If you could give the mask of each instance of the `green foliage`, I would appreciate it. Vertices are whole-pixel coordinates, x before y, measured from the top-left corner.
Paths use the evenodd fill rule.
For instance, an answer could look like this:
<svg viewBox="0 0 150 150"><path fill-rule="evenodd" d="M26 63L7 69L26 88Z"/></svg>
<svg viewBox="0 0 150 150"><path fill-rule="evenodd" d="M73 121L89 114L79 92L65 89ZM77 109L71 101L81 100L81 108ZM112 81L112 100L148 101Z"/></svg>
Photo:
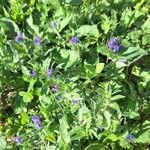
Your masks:
<svg viewBox="0 0 150 150"><path fill-rule="evenodd" d="M149 69L150 37L150 2L147 0L64 0L18 0L20 1L11 0L7 1L1 0L0 3L0 150L14 150L18 149L23 150L35 149L42 150L121 150L127 149L132 150L138 149L143 150L149 149L150 135L150 73ZM110 44L110 40L115 37L120 41L119 46L119 51L115 46ZM16 137L22 138L22 143L17 141ZM34 120L33 116L38 116L39 119Z"/></svg>

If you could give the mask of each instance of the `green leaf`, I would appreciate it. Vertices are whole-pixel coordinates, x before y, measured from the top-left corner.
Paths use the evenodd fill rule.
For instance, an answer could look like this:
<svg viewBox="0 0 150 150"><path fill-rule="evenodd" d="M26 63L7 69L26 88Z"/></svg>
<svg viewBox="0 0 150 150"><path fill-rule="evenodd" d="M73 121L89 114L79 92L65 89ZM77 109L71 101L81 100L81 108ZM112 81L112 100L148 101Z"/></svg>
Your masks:
<svg viewBox="0 0 150 150"><path fill-rule="evenodd" d="M37 80L36 77L35 79L31 79L30 84L29 82L28 92L33 90L33 87Z"/></svg>
<svg viewBox="0 0 150 150"><path fill-rule="evenodd" d="M109 31L111 26L111 22L109 18L108 19L107 15L103 14L104 15L101 15L102 22L101 27L104 31L104 32L106 35Z"/></svg>
<svg viewBox="0 0 150 150"><path fill-rule="evenodd" d="M118 100L126 97L122 95L116 95L112 97L111 100Z"/></svg>
<svg viewBox="0 0 150 150"><path fill-rule="evenodd" d="M71 140L70 137L69 132L68 134L68 129L69 127L67 121L65 117L61 118L59 121L60 125L60 129L61 139L62 139L64 143L69 144Z"/></svg>
<svg viewBox="0 0 150 150"><path fill-rule="evenodd" d="M115 110L117 110L117 112L120 112L120 108L118 104L116 103L112 103L108 106L114 109Z"/></svg>
<svg viewBox="0 0 150 150"><path fill-rule="evenodd" d="M106 111L103 113L108 125L108 129L111 125L111 118L112 114L111 116L110 112Z"/></svg>
<svg viewBox="0 0 150 150"><path fill-rule="evenodd" d="M76 127L72 129L69 133L72 140L79 140L85 137L86 137L87 133L86 135L86 132L81 129L81 127Z"/></svg>
<svg viewBox="0 0 150 150"><path fill-rule="evenodd" d="M48 57L47 59L43 61L43 70L46 70L44 71L48 70L49 66L50 66L51 58Z"/></svg>
<svg viewBox="0 0 150 150"><path fill-rule="evenodd" d="M125 59L129 61L129 64L127 65L129 65L135 62L143 57L144 56L149 54L144 50L139 48L134 47L130 47L121 55L121 59Z"/></svg>
<svg viewBox="0 0 150 150"><path fill-rule="evenodd" d="M89 64L85 62L85 65L84 65L86 73L86 78L90 78L89 79L93 77L98 75L99 74L100 74L104 67L104 63L98 63L95 65Z"/></svg>
<svg viewBox="0 0 150 150"><path fill-rule="evenodd" d="M5 137L0 137L0 150L6 150L6 146L7 144L4 138Z"/></svg>
<svg viewBox="0 0 150 150"><path fill-rule="evenodd" d="M99 32L96 25L82 25L77 31L78 34L79 32L80 36L90 36L97 37L98 39L99 35Z"/></svg>
<svg viewBox="0 0 150 150"><path fill-rule="evenodd" d="M53 7L59 9L60 8L60 4L59 0L54 0L56 1L50 1L50 3L51 3Z"/></svg>
<svg viewBox="0 0 150 150"><path fill-rule="evenodd" d="M96 73L98 74L102 72L100 71L102 71L104 67L104 63L97 63L96 66Z"/></svg>
<svg viewBox="0 0 150 150"><path fill-rule="evenodd" d="M31 34L37 33L36 34L38 35L39 34L39 30L38 26L33 24L33 19L31 14L28 19L27 17L27 20L26 21L28 26L27 27L28 32Z"/></svg>
<svg viewBox="0 0 150 150"><path fill-rule="evenodd" d="M27 113L23 112L21 114L21 124L23 125L27 124L29 120L28 115Z"/></svg>
<svg viewBox="0 0 150 150"><path fill-rule="evenodd" d="M72 15L69 15L67 16L62 20L60 24L59 31L60 33L65 27L66 26L67 26L72 18Z"/></svg>
<svg viewBox="0 0 150 150"><path fill-rule="evenodd" d="M138 133L139 136L138 137L136 140L137 143L149 143L150 139L150 121L146 120L142 125L140 128L140 131Z"/></svg>
<svg viewBox="0 0 150 150"><path fill-rule="evenodd" d="M31 102L31 100L35 97L33 97L32 93L28 92L21 91L20 93L19 91L19 95L23 97L23 101L26 103Z"/></svg>
<svg viewBox="0 0 150 150"><path fill-rule="evenodd" d="M78 62L79 58L79 53L77 51L73 50L69 51L68 52L68 58L64 61L66 61L65 68L65 69L70 67L74 65L74 64Z"/></svg>
<svg viewBox="0 0 150 150"><path fill-rule="evenodd" d="M150 131L147 130L147 131L140 135L136 140L136 142L141 143L149 143L150 139Z"/></svg>
<svg viewBox="0 0 150 150"><path fill-rule="evenodd" d="M7 18L0 18L0 27L1 25L4 29L8 37L11 38L17 34L15 33L19 31L19 29L16 23L13 21Z"/></svg>
<svg viewBox="0 0 150 150"><path fill-rule="evenodd" d="M118 140L118 137L114 134L109 134L107 137L107 139L109 139L114 142Z"/></svg>
<svg viewBox="0 0 150 150"><path fill-rule="evenodd" d="M30 72L29 71L25 66L21 66L22 73L27 76L30 76Z"/></svg>
<svg viewBox="0 0 150 150"><path fill-rule="evenodd" d="M108 149L105 145L97 143L93 143L95 144L91 144L84 149L85 150L108 150Z"/></svg>
<svg viewBox="0 0 150 150"><path fill-rule="evenodd" d="M107 56L109 58L113 58L113 55L110 49L109 51L107 47L102 45L103 46L98 46L97 48L97 52L102 54L103 55Z"/></svg>

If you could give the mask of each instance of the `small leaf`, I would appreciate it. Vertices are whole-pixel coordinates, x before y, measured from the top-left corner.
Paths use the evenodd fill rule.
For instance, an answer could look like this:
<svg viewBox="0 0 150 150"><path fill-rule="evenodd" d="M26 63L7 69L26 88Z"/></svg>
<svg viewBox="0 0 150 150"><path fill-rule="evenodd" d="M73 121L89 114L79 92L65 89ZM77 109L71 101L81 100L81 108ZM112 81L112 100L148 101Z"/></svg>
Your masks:
<svg viewBox="0 0 150 150"><path fill-rule="evenodd" d="M96 66L96 73L98 74L102 72L100 71L102 71L104 67L104 63L97 63Z"/></svg>
<svg viewBox="0 0 150 150"><path fill-rule="evenodd" d="M118 140L118 137L114 134L109 134L107 137L107 139L109 139L114 142Z"/></svg>
<svg viewBox="0 0 150 150"><path fill-rule="evenodd" d="M30 101L34 98L32 94L33 93L27 92L22 91L18 93L20 94L18 95L23 96L23 100L25 103L32 102Z"/></svg>
<svg viewBox="0 0 150 150"><path fill-rule="evenodd" d="M103 14L104 15L101 15L102 22L101 26L104 31L104 32L106 35L109 31L111 26L111 22L107 15Z"/></svg>
<svg viewBox="0 0 150 150"><path fill-rule="evenodd" d="M110 112L106 111L105 110L104 115L108 125L108 129L110 127L111 123L111 118L112 114L111 116Z"/></svg>
<svg viewBox="0 0 150 150"><path fill-rule="evenodd" d="M36 83L37 79L31 79L28 89L28 91L32 91L33 89L34 84Z"/></svg>
<svg viewBox="0 0 150 150"><path fill-rule="evenodd" d="M21 114L21 124L24 125L28 123L29 119L27 113L23 112Z"/></svg>
<svg viewBox="0 0 150 150"><path fill-rule="evenodd" d="M116 95L112 97L111 100L118 100L126 97L122 95Z"/></svg>

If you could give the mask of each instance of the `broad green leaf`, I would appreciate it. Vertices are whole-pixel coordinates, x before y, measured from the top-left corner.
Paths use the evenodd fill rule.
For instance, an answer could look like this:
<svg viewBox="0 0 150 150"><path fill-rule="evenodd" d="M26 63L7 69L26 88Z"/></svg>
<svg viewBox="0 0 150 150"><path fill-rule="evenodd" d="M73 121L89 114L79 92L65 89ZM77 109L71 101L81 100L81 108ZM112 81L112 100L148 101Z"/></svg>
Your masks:
<svg viewBox="0 0 150 150"><path fill-rule="evenodd" d="M10 39L11 38L15 36L17 34L15 33L19 31L19 29L16 23L13 21L7 18L0 18L0 27L1 25L3 29L4 27L4 29L7 34L7 37L8 35Z"/></svg>
<svg viewBox="0 0 150 150"><path fill-rule="evenodd" d="M72 66L77 62L78 62L79 58L79 53L77 52L78 51L72 50L67 52L70 52L67 54L69 54L67 59L66 62L65 68L68 68Z"/></svg>
<svg viewBox="0 0 150 150"><path fill-rule="evenodd" d="M141 143L149 143L150 139L150 131L146 130L148 131L146 131L139 136L136 140L136 142Z"/></svg>
<svg viewBox="0 0 150 150"><path fill-rule="evenodd" d="M21 124L24 125L28 123L29 119L27 113L23 112L21 114Z"/></svg>
<svg viewBox="0 0 150 150"><path fill-rule="evenodd" d="M71 140L70 137L69 132L68 134L68 129L69 127L67 122L66 117L64 117L59 120L60 125L60 129L61 139L62 139L64 143L69 144Z"/></svg>
<svg viewBox="0 0 150 150"><path fill-rule="evenodd" d="M126 97L122 95L114 95L116 96L112 96L111 100L118 100Z"/></svg>
<svg viewBox="0 0 150 150"><path fill-rule="evenodd" d="M22 73L27 76L30 76L30 72L29 71L25 66L21 66Z"/></svg>
<svg viewBox="0 0 150 150"><path fill-rule="evenodd" d="M145 22L142 26L143 31L149 31L150 29L150 16L148 16L147 20Z"/></svg>
<svg viewBox="0 0 150 150"><path fill-rule="evenodd" d="M109 104L109 107L114 108L112 109L117 110L117 112L120 112L120 108L118 104L114 102L114 103Z"/></svg>
<svg viewBox="0 0 150 150"><path fill-rule="evenodd" d="M71 20L73 16L71 15L66 16L63 20L62 20L60 24L59 31L60 33L65 27L66 26L67 26L70 21Z"/></svg>
<svg viewBox="0 0 150 150"><path fill-rule="evenodd" d="M69 133L72 140L79 140L87 136L86 132L81 129L81 127L76 127L72 129Z"/></svg>
<svg viewBox="0 0 150 150"><path fill-rule="evenodd" d="M150 44L150 34L145 34L142 38L142 43L143 45Z"/></svg>
<svg viewBox="0 0 150 150"><path fill-rule="evenodd" d="M133 63L141 58L146 55L148 55L148 53L144 50L139 48L133 47L129 47L121 56L121 58L125 59L129 61L129 66L132 62Z"/></svg>
<svg viewBox="0 0 150 150"><path fill-rule="evenodd" d="M37 25L34 25L32 15L30 15L29 18L28 17L26 21L28 26L27 27L28 32L31 34L32 34L36 33L38 36L39 32L39 29Z"/></svg>
<svg viewBox="0 0 150 150"><path fill-rule="evenodd" d="M97 52L102 54L103 55L108 57L109 58L113 58L114 57L111 50L109 50L106 46L102 45L103 46L98 46L97 48Z"/></svg>
<svg viewBox="0 0 150 150"><path fill-rule="evenodd" d="M19 95L23 97L23 101L26 103L31 102L31 100L35 97L33 97L32 93L28 92L24 92L22 91L18 93L20 94Z"/></svg>
<svg viewBox="0 0 150 150"><path fill-rule="evenodd" d="M108 125L107 127L109 128L111 125L111 116L112 116L109 111L106 111L103 113Z"/></svg>
<svg viewBox="0 0 150 150"><path fill-rule="evenodd" d="M56 141L54 133L53 133L49 131L47 131L46 140L51 141L49 142L55 143Z"/></svg>
<svg viewBox="0 0 150 150"><path fill-rule="evenodd" d="M29 84L28 91L28 92L33 90L33 87L37 80L36 78L32 79L31 80Z"/></svg>
<svg viewBox="0 0 150 150"><path fill-rule="evenodd" d="M6 146L7 144L4 138L5 137L0 137L0 150L6 150Z"/></svg>
<svg viewBox="0 0 150 150"><path fill-rule="evenodd" d="M46 70L44 71L48 70L49 66L50 66L51 58L48 57L47 59L43 61L43 70Z"/></svg>
<svg viewBox="0 0 150 150"><path fill-rule="evenodd" d="M118 137L114 134L109 134L107 137L107 139L109 139L114 142L118 140Z"/></svg>
<svg viewBox="0 0 150 150"><path fill-rule="evenodd" d="M102 72L100 71L102 71L104 67L104 63L97 63L96 66L96 73L98 74Z"/></svg>
<svg viewBox="0 0 150 150"><path fill-rule="evenodd" d="M78 32L80 36L92 36L98 38L99 37L99 33L98 29L96 25L83 25L77 30L77 34Z"/></svg>
<svg viewBox="0 0 150 150"><path fill-rule="evenodd" d="M93 143L95 144L91 144L84 149L85 150L108 150L108 149L105 145L98 143Z"/></svg>
<svg viewBox="0 0 150 150"><path fill-rule="evenodd" d="M60 1L58 0L54 0L56 1L50 1L50 2L54 8L58 9L59 7L60 9Z"/></svg>
<svg viewBox="0 0 150 150"><path fill-rule="evenodd" d="M139 136L138 137L136 140L137 143L149 143L150 139L150 121L146 120L142 125L140 128L140 131L138 133Z"/></svg>
<svg viewBox="0 0 150 150"><path fill-rule="evenodd" d="M102 22L101 26L104 31L104 32L106 35L109 31L111 26L111 22L107 15L103 14L104 15L101 15Z"/></svg>
<svg viewBox="0 0 150 150"><path fill-rule="evenodd" d="M100 74L104 67L104 63L97 63L96 65L90 64L89 64L85 62L85 65L84 65L86 73L86 78L90 78L89 79L93 77L98 75L99 74Z"/></svg>

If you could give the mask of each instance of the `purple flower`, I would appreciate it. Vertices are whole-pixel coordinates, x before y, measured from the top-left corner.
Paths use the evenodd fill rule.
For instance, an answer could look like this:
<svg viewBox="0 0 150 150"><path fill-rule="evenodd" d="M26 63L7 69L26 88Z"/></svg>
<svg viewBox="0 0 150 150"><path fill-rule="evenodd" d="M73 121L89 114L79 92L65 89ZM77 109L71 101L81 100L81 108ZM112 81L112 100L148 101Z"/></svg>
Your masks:
<svg viewBox="0 0 150 150"><path fill-rule="evenodd" d="M57 29L57 25L55 21L51 21L51 25L52 29L55 29L53 30Z"/></svg>
<svg viewBox="0 0 150 150"><path fill-rule="evenodd" d="M38 123L36 124L39 129L43 128L42 127L42 123Z"/></svg>
<svg viewBox="0 0 150 150"><path fill-rule="evenodd" d="M15 40L17 43L21 43L23 40L23 33L22 32L18 32L18 34L15 39Z"/></svg>
<svg viewBox="0 0 150 150"><path fill-rule="evenodd" d="M34 39L35 44L38 46L42 45L41 44L41 38L38 36L37 35Z"/></svg>
<svg viewBox="0 0 150 150"><path fill-rule="evenodd" d="M110 49L114 52L121 51L119 50L123 49L123 46L122 46L117 38L111 38L108 43L108 48Z"/></svg>
<svg viewBox="0 0 150 150"><path fill-rule="evenodd" d="M137 139L136 138L133 134L128 134L126 137L127 140L131 142L133 142Z"/></svg>
<svg viewBox="0 0 150 150"><path fill-rule="evenodd" d="M58 85L53 85L52 90L54 92L58 92L59 90L59 89Z"/></svg>
<svg viewBox="0 0 150 150"><path fill-rule="evenodd" d="M48 69L47 73L48 77L51 77L53 72L53 69Z"/></svg>
<svg viewBox="0 0 150 150"><path fill-rule="evenodd" d="M32 117L32 122L33 120L34 124L36 124L38 128L42 128L42 124L40 119L38 115L36 115Z"/></svg>
<svg viewBox="0 0 150 150"><path fill-rule="evenodd" d="M23 143L22 139L18 136L14 138L16 139L15 140L18 144L22 144Z"/></svg>
<svg viewBox="0 0 150 150"><path fill-rule="evenodd" d="M37 76L37 73L34 69L33 71L32 69L31 74L33 77Z"/></svg>
<svg viewBox="0 0 150 150"><path fill-rule="evenodd" d="M72 44L76 44L80 42L79 38L77 37L72 37L70 41Z"/></svg>

